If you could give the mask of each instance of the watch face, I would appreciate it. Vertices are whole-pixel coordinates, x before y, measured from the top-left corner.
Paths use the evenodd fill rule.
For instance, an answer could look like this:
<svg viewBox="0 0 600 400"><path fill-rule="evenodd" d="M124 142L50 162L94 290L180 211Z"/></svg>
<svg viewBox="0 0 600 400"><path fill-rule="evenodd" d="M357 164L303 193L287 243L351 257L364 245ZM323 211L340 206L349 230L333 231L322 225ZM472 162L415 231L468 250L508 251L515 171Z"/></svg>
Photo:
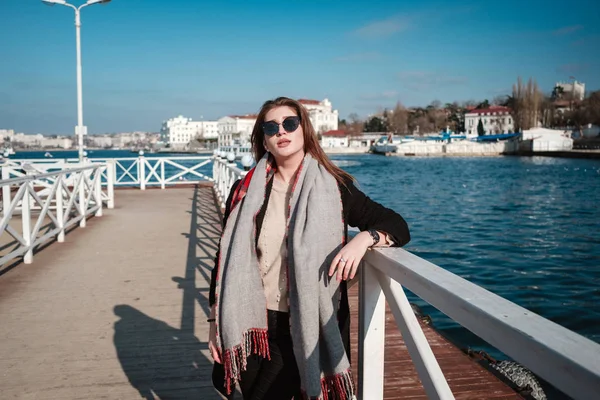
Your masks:
<svg viewBox="0 0 600 400"><path fill-rule="evenodd" d="M369 232L373 238L374 244L378 243L380 239L380 237L377 231L375 230L369 230Z"/></svg>

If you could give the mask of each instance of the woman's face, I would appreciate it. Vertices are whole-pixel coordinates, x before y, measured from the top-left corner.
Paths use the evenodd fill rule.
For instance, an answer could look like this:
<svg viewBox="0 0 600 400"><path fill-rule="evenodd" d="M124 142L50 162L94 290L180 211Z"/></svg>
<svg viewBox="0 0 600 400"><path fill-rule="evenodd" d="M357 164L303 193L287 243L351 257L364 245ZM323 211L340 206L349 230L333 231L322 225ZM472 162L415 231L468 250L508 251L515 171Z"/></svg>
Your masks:
<svg viewBox="0 0 600 400"><path fill-rule="evenodd" d="M265 147L274 157L276 161L280 162L286 160L297 157L304 157L304 134L301 124L289 132L284 128L284 124L288 129L294 126L294 118L288 118L293 117L299 118L294 109L286 106L280 106L269 111L265 116L265 123L274 122L278 124L278 132L272 136L264 134Z"/></svg>

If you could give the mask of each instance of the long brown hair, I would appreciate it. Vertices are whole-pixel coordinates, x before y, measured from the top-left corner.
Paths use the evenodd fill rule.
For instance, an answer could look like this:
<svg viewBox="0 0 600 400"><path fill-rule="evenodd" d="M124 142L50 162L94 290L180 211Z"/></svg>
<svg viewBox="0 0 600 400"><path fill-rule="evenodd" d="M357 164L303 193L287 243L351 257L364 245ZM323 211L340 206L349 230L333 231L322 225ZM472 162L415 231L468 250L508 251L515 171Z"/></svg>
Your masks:
<svg viewBox="0 0 600 400"><path fill-rule="evenodd" d="M289 107L294 110L300 118L304 139L304 152L308 153L334 177L340 184L345 185L350 181L355 181L351 175L335 165L327 156L320 145L315 131L310 120L309 115L305 107L297 101L286 97L279 97L273 100L269 100L264 103L259 113L251 135L252 150L255 160L258 162L267 152L264 146L264 133L261 125L265 122L265 115L271 110L278 107L285 106Z"/></svg>

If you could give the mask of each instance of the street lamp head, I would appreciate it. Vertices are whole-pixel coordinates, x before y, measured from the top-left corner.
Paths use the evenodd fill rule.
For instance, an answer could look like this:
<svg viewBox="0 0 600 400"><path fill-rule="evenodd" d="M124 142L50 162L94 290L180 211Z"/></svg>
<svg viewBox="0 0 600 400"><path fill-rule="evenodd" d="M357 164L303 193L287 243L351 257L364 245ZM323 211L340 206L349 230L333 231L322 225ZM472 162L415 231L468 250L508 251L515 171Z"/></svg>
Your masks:
<svg viewBox="0 0 600 400"><path fill-rule="evenodd" d="M56 4L65 5L66 3L66 1L64 0L42 0L43 3L47 5L52 6Z"/></svg>
<svg viewBox="0 0 600 400"><path fill-rule="evenodd" d="M96 3L104 4L108 3L112 0L88 0L86 4L89 5L98 4Z"/></svg>

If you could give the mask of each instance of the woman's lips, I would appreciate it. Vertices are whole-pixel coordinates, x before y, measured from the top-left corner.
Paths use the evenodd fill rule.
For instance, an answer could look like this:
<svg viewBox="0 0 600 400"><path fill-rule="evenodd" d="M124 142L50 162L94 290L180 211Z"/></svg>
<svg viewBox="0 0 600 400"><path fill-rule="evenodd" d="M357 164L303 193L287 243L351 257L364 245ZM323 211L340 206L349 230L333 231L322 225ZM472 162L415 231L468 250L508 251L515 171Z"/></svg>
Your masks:
<svg viewBox="0 0 600 400"><path fill-rule="evenodd" d="M282 139L277 142L277 146L280 148L287 147L291 142L291 141L286 139Z"/></svg>

